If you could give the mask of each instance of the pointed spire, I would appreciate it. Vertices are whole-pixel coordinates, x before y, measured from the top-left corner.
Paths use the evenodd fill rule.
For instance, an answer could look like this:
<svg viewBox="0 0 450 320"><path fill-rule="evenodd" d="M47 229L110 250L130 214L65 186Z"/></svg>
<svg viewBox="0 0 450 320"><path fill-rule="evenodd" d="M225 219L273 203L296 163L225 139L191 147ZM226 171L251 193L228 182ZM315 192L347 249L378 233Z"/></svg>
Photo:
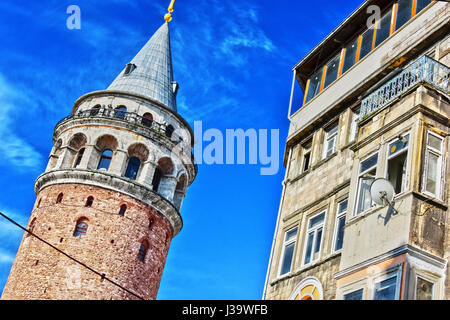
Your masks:
<svg viewBox="0 0 450 320"><path fill-rule="evenodd" d="M135 57L124 69L108 88L107 90L128 92L149 98L165 105L176 112L176 92L178 88L178 84L173 81L173 73L171 52L169 27L168 23L164 23Z"/></svg>

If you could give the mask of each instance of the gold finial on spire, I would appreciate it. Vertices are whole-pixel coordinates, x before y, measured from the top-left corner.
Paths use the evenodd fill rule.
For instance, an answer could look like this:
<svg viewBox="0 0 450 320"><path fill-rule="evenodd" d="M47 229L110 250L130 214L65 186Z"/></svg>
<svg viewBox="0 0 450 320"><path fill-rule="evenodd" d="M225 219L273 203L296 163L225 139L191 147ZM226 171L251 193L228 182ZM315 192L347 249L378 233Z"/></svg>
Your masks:
<svg viewBox="0 0 450 320"><path fill-rule="evenodd" d="M174 8L175 0L171 0L171 2L168 8L168 13L164 17L165 21L168 23L172 20L172 16L171 14L174 10Z"/></svg>

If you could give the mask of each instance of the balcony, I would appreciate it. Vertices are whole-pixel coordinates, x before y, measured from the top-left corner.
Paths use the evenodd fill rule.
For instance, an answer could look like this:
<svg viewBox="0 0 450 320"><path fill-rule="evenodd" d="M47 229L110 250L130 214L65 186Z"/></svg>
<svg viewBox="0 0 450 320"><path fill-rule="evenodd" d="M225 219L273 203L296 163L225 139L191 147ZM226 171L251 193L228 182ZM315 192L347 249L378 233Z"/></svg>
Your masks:
<svg viewBox="0 0 450 320"><path fill-rule="evenodd" d="M393 101L401 96L420 83L426 83L439 90L447 94L448 94L449 78L449 73L450 69L444 65L426 56L422 56L393 78L382 85L362 100L360 116L360 122L374 113L386 106Z"/></svg>
<svg viewBox="0 0 450 320"><path fill-rule="evenodd" d="M126 122L135 125L144 130L150 130L170 140L174 143L177 144L183 141L182 137L174 133L174 129L171 125L167 125L155 122L154 120L143 117L135 113L109 108L95 108L91 109L80 111L73 115L69 115L61 120L56 124L55 129L62 124L71 120L87 118L103 118Z"/></svg>

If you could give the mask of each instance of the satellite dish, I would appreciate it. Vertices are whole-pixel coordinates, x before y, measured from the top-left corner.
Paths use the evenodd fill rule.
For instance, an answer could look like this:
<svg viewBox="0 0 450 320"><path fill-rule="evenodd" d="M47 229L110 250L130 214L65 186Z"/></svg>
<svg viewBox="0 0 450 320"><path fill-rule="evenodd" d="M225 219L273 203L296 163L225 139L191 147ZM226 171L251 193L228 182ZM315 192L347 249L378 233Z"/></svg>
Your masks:
<svg viewBox="0 0 450 320"><path fill-rule="evenodd" d="M383 178L379 178L375 180L374 180L370 188L370 192L372 200L375 203L382 206L386 206L388 203L391 207L392 205L392 201L394 197L395 193L394 187L392 185L389 180Z"/></svg>

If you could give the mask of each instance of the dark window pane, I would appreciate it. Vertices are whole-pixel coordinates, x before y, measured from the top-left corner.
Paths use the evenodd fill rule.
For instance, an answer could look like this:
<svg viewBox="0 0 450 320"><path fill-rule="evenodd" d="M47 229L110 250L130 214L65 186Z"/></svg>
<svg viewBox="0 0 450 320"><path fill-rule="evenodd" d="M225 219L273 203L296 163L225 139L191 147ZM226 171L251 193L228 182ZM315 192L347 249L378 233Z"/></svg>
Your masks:
<svg viewBox="0 0 450 320"><path fill-rule="evenodd" d="M291 268L292 260L294 251L295 243L293 243L285 247L284 255L281 270L281 274L284 274L289 272Z"/></svg>
<svg viewBox="0 0 450 320"><path fill-rule="evenodd" d="M127 209L127 206L126 205L122 205L120 208L119 215L124 216Z"/></svg>
<svg viewBox="0 0 450 320"><path fill-rule="evenodd" d="M432 2L429 0L417 0L416 10L416 14L423 10L426 6L427 6Z"/></svg>
<svg viewBox="0 0 450 320"><path fill-rule="evenodd" d="M303 171L307 171L309 168L310 162L310 158L311 154L310 152L306 154L305 153L304 160L304 164Z"/></svg>
<svg viewBox="0 0 450 320"><path fill-rule="evenodd" d="M309 228L312 228L323 222L324 220L325 213L323 213L319 215L314 217L315 218L311 218L309 224Z"/></svg>
<svg viewBox="0 0 450 320"><path fill-rule="evenodd" d="M338 72L340 59L340 55L339 55L336 57L331 61L327 64L327 69L324 84L324 88L328 87L331 83L337 79Z"/></svg>
<svg viewBox="0 0 450 320"><path fill-rule="evenodd" d="M314 232L313 232L308 235L306 251L304 264L308 264L311 260L312 247L313 243L314 236Z"/></svg>
<svg viewBox="0 0 450 320"><path fill-rule="evenodd" d="M74 167L76 168L81 162L83 155L85 151L84 147L83 149L81 149L78 153L76 161Z"/></svg>
<svg viewBox="0 0 450 320"><path fill-rule="evenodd" d="M380 283L376 284L375 291L374 300L394 300L395 298L396 287L397 277L395 277L385 280Z"/></svg>
<svg viewBox="0 0 450 320"><path fill-rule="evenodd" d="M399 0L398 3L398 7L396 21L396 25L395 30L397 30L402 27L405 23L411 19L412 11L412 6L413 0Z"/></svg>
<svg viewBox="0 0 450 320"><path fill-rule="evenodd" d="M335 247L335 251L342 249L343 245L344 232L345 220L345 215L338 220L337 229L337 235Z"/></svg>
<svg viewBox="0 0 450 320"><path fill-rule="evenodd" d="M146 254L147 250L147 247L143 244L141 244L138 254L138 258L140 261L144 261L145 259Z"/></svg>
<svg viewBox="0 0 450 320"><path fill-rule="evenodd" d="M86 234L88 228L88 224L84 222L78 222L74 234L75 237L80 237Z"/></svg>
<svg viewBox="0 0 450 320"><path fill-rule="evenodd" d="M362 300L363 294L363 289L359 289L359 290L349 293L345 295L344 296L344 300Z"/></svg>
<svg viewBox="0 0 450 320"><path fill-rule="evenodd" d="M376 35L375 47L376 47L381 43L388 38L390 33L391 19L392 15L391 14L392 11L390 11L382 17L379 23Z"/></svg>
<svg viewBox="0 0 450 320"><path fill-rule="evenodd" d="M123 106L119 107L118 106L115 110L115 117L124 119L126 115L126 112L127 108Z"/></svg>
<svg viewBox="0 0 450 320"><path fill-rule="evenodd" d="M342 72L344 73L349 69L355 64L357 50L358 38L357 38L347 47L346 48L344 61L343 68Z"/></svg>
<svg viewBox="0 0 450 320"><path fill-rule="evenodd" d="M113 154L114 153L110 150L105 150L102 154L102 155L100 159L99 164L97 169L104 169L108 170L110 165Z"/></svg>
<svg viewBox="0 0 450 320"><path fill-rule="evenodd" d="M137 176L140 166L141 163L139 159L135 157L131 157L133 158L130 158L126 171L125 176L126 177L130 179L135 180Z"/></svg>
<svg viewBox="0 0 450 320"><path fill-rule="evenodd" d="M374 29L372 28L368 30L362 35L361 47L360 51L359 60L363 59L372 49L372 48Z"/></svg>
<svg viewBox="0 0 450 320"><path fill-rule="evenodd" d="M313 255L313 260L317 260L319 257L320 250L321 246L322 234L322 228L318 229L316 234L316 238Z"/></svg>
<svg viewBox="0 0 450 320"><path fill-rule="evenodd" d="M322 76L323 69L321 68L319 71L310 78L310 81L306 98L306 103L308 102L320 92L320 88Z"/></svg>
<svg viewBox="0 0 450 320"><path fill-rule="evenodd" d="M375 154L369 158L365 160L361 163L360 173L361 173L377 165L378 156L378 152L377 154Z"/></svg>
<svg viewBox="0 0 450 320"><path fill-rule="evenodd" d="M160 168L156 168L155 171L152 182L153 191L157 192L161 181L161 179L163 176L163 174Z"/></svg>

